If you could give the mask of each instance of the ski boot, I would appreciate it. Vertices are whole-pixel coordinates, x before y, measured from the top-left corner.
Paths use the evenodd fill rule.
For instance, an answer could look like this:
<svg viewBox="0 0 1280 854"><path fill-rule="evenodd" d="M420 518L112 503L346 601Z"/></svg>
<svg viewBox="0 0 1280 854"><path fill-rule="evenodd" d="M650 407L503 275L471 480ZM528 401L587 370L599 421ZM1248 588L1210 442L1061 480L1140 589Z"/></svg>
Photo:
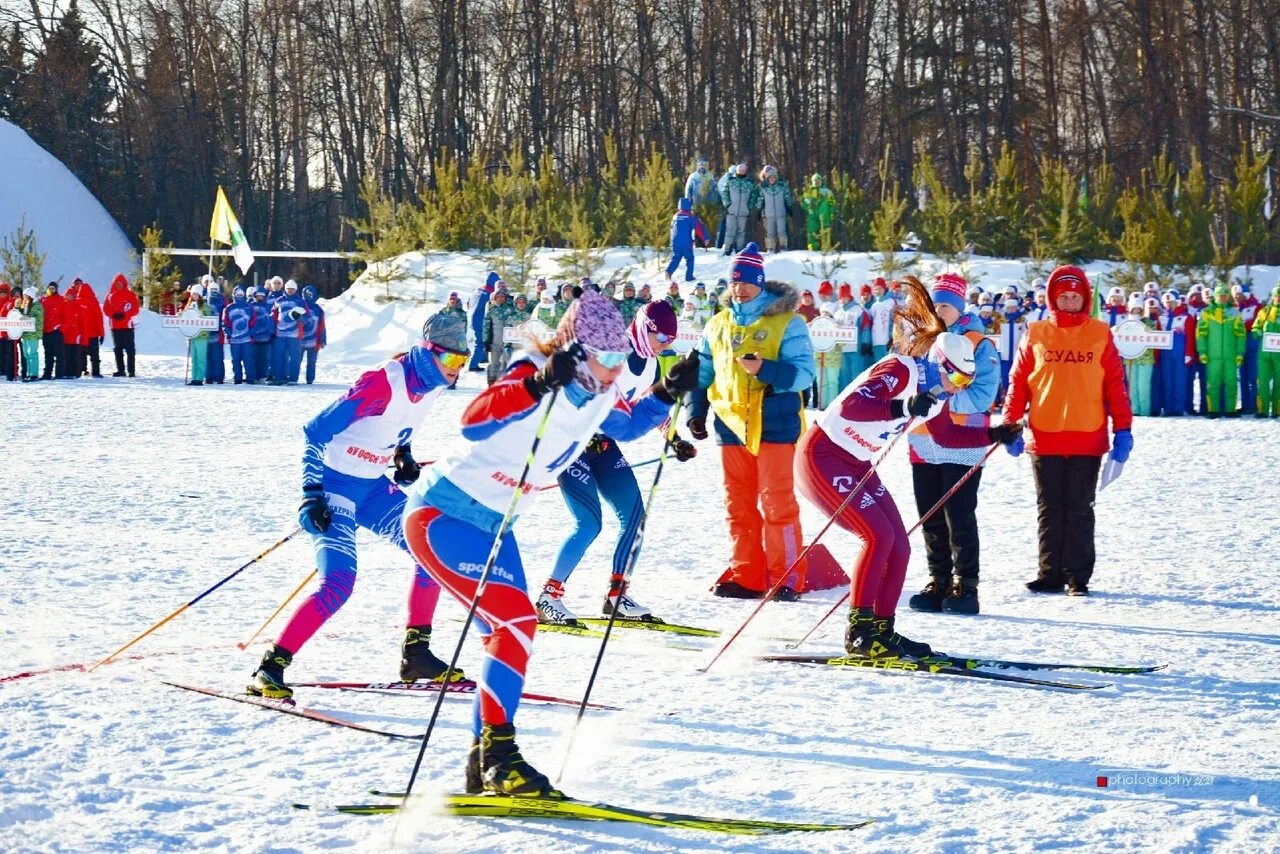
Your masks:
<svg viewBox="0 0 1280 854"><path fill-rule="evenodd" d="M896 616L887 618L876 618L880 626L879 630L881 635L890 639L893 645L901 649L904 655L916 659L923 659L933 655L933 650L928 644L909 639L897 633L895 629Z"/></svg>
<svg viewBox="0 0 1280 854"><path fill-rule="evenodd" d="M292 653L274 644L264 655L258 669L253 673L251 682L246 687L246 692L251 695L272 699L291 700L294 691L284 682L284 669L292 663Z"/></svg>
<svg viewBox="0 0 1280 854"><path fill-rule="evenodd" d="M498 795L565 799L565 795L551 784L550 780L523 759L515 742L515 729L512 723L496 725L483 725L481 735L473 740L466 767L466 793L474 795L489 792Z"/></svg>
<svg viewBox="0 0 1280 854"><path fill-rule="evenodd" d="M405 638L402 645L402 656L399 675L402 682L412 683L422 680L430 682L437 682L442 680L448 668L447 664L430 651L431 625L407 627ZM467 678L460 668L455 668L450 674L449 683L467 682Z"/></svg>
<svg viewBox="0 0 1280 854"><path fill-rule="evenodd" d="M976 578L956 578L950 591L942 603L941 608L944 612L971 615L979 613L979 605Z"/></svg>
<svg viewBox="0 0 1280 854"><path fill-rule="evenodd" d="M906 653L891 637L883 633L885 621L875 617L870 608L855 608L850 611L845 634L845 647L848 657L879 660L893 660L903 657Z"/></svg>
<svg viewBox="0 0 1280 854"><path fill-rule="evenodd" d="M628 586L625 582L612 578L609 591L603 604L602 613L607 617L613 614L616 605L617 613L617 620L623 621L656 622L650 609L638 603L627 594Z"/></svg>
<svg viewBox="0 0 1280 854"><path fill-rule="evenodd" d="M801 594L793 588L787 585L782 585L775 590L771 601L787 603L797 602L801 600Z"/></svg>
<svg viewBox="0 0 1280 854"><path fill-rule="evenodd" d="M909 598L908 604L911 609L916 611L937 613L943 611L943 603L951 587L951 582L949 576L932 576L930 581L921 592Z"/></svg>
<svg viewBox="0 0 1280 854"><path fill-rule="evenodd" d="M711 590L712 594L721 598L744 599L761 599L764 595L762 591L751 590L736 582L727 580L717 581Z"/></svg>
<svg viewBox="0 0 1280 854"><path fill-rule="evenodd" d="M549 579L538 599L536 605L538 616L538 622L551 625L574 626L580 625L576 616L563 602L564 587L561 582Z"/></svg>

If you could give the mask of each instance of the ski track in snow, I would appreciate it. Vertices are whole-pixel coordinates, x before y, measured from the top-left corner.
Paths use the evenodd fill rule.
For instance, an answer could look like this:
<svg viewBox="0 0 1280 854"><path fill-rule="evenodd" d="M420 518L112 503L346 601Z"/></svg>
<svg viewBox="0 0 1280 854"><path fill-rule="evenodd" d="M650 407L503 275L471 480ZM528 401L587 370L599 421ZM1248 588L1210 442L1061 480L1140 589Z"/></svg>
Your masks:
<svg viewBox="0 0 1280 854"><path fill-rule="evenodd" d="M1025 659L1171 664L1152 675L1040 674L1115 685L1086 695L908 674L839 671L752 661L806 631L842 591L812 594L799 604L772 604L708 676L697 673L721 642L618 630L591 699L629 709L586 716L562 786L577 797L670 811L806 821L878 820L871 828L831 834L741 837L618 825L406 816L394 841L391 819L293 811L290 802L366 803L368 788L402 789L418 747L168 688L162 678L239 691L266 644L235 650L312 567L309 543L300 535L131 650L171 654L115 663L92 674L58 672L0 685L0 848L7 851L322 850L523 851L925 851L1067 849L1264 851L1280 846L1280 772L1275 759L1280 681L1268 664L1280 651L1276 578L1276 422L1138 419L1135 452L1121 479L1098 498L1098 566L1089 600L1031 596L1022 589L1036 565L1034 490L1029 462L995 454L981 485L982 616L916 615L904 606L927 576L917 534L899 621L904 632L950 652ZM0 675L102 657L223 577L296 526L302 423L346 388L359 367L323 363L317 387L189 388L164 378L46 383L3 391L5 435L18 440L0 497L3 519ZM727 555L717 451L705 441L695 461L667 466L634 582L635 596L670 621L732 631L754 605L707 594ZM410 568L407 556L361 532L359 581L351 601L296 658L292 680L395 678ZM299 704L402 733L422 730L434 698L299 689ZM599 641L560 635L539 635L527 690L580 698ZM449 698L423 764L420 792L460 790L471 701ZM541 585L569 520L563 502L551 491L516 526L531 586ZM536 767L554 775L562 760L574 710L529 704L519 714L520 745ZM611 521L567 587L570 607L590 616L603 598L616 524ZM419 460L442 454L482 376L468 373L414 438ZM909 526L916 517L904 447L883 468ZM451 653L464 610L445 596L436 621L437 653ZM1097 776L1182 775L1183 782L1097 786ZM809 644L811 650L840 650L843 610ZM859 545L835 528L823 539L847 567ZM180 360L143 357L139 374L176 376ZM633 463L656 457L660 442L652 436L626 447ZM478 667L478 641L469 636L460 664ZM824 521L802 500L807 533ZM673 650L663 642L700 646L703 652ZM645 490L656 466L637 472Z"/></svg>

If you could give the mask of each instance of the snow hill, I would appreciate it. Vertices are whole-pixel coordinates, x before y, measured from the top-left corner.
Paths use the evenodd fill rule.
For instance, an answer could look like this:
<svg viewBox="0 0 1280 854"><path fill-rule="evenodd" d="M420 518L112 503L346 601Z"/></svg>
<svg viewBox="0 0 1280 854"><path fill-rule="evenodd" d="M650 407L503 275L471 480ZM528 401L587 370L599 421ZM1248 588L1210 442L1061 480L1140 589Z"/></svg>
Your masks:
<svg viewBox="0 0 1280 854"><path fill-rule="evenodd" d="M25 131L10 122L0 119L0 236L11 237L25 217L25 228L35 234L39 250L47 255L42 281L58 281L64 291L75 277L91 282L100 299L104 297L112 278L118 273L129 275L136 265L130 256L132 246L126 235L106 209L62 163L31 139Z"/></svg>

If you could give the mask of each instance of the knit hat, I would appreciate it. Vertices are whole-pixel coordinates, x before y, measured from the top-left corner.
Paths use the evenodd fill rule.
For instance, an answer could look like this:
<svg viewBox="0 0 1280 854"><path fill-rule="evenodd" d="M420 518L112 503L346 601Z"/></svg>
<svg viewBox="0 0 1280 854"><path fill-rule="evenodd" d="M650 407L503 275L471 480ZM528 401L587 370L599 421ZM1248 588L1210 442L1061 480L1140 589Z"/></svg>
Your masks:
<svg viewBox="0 0 1280 854"><path fill-rule="evenodd" d="M612 301L594 291L587 290L571 304L557 327L556 344L563 347L574 341L595 350L618 352L630 349L631 345L624 320Z"/></svg>
<svg viewBox="0 0 1280 854"><path fill-rule="evenodd" d="M1108 300L1118 297L1123 298L1125 295L1124 290L1118 286L1113 286L1108 292Z"/></svg>
<svg viewBox="0 0 1280 854"><path fill-rule="evenodd" d="M1005 300L1003 305L1005 309L1016 309L1020 304L1018 299L1014 297L1010 297Z"/></svg>
<svg viewBox="0 0 1280 854"><path fill-rule="evenodd" d="M191 296L198 297L204 297L204 289L202 285L197 284L193 284L188 289Z"/></svg>
<svg viewBox="0 0 1280 854"><path fill-rule="evenodd" d="M963 277L955 273L943 273L934 277L930 293L932 299L935 305L949 305L962 313L965 309L965 299L967 284Z"/></svg>
<svg viewBox="0 0 1280 854"><path fill-rule="evenodd" d="M834 293L834 289L831 282L825 280L820 283L817 292L819 296L828 296Z"/></svg>
<svg viewBox="0 0 1280 854"><path fill-rule="evenodd" d="M34 300L37 296L37 292L36 288L32 286L29 286L23 290L23 295ZM1280 287L1276 290L1280 291Z"/></svg>
<svg viewBox="0 0 1280 854"><path fill-rule="evenodd" d="M1152 308L1159 308L1159 301L1153 297L1147 297L1145 300L1145 307L1149 309Z"/></svg>
<svg viewBox="0 0 1280 854"><path fill-rule="evenodd" d="M765 283L765 277L764 264L759 245L754 241L749 243L734 259L730 268L730 277L733 282L745 282L762 288Z"/></svg>
<svg viewBox="0 0 1280 854"><path fill-rule="evenodd" d="M246 291L244 287L239 285L234 288L232 293L233 297L241 297L246 296Z"/></svg>
<svg viewBox="0 0 1280 854"><path fill-rule="evenodd" d="M1143 304L1143 298L1141 294L1135 291L1134 293L1130 294L1128 300L1128 309L1132 310L1136 308L1141 308Z"/></svg>
<svg viewBox="0 0 1280 854"><path fill-rule="evenodd" d="M848 283L843 283L839 286L838 295L838 299L843 300L853 300L852 286Z"/></svg>
<svg viewBox="0 0 1280 854"><path fill-rule="evenodd" d="M691 200L687 197L683 197L679 199L678 206L680 211L684 211L686 212L691 211Z"/></svg>
<svg viewBox="0 0 1280 854"><path fill-rule="evenodd" d="M1224 285L1218 285L1214 290L1214 295L1215 299L1221 297L1231 298L1231 291Z"/></svg>
<svg viewBox="0 0 1280 854"><path fill-rule="evenodd" d="M863 297L867 297L872 295L872 288L870 284L864 284L859 287L859 295Z"/></svg>
<svg viewBox="0 0 1280 854"><path fill-rule="evenodd" d="M427 318L423 326L420 346L433 345L451 352L464 353L468 351L466 336L466 325L455 313L440 311Z"/></svg>
<svg viewBox="0 0 1280 854"><path fill-rule="evenodd" d="M1051 273L1047 285L1050 298L1056 303L1057 296L1064 291L1070 291L1080 294L1087 301L1091 294L1091 288L1086 275L1080 268L1072 265L1064 265L1057 268Z"/></svg>
<svg viewBox="0 0 1280 854"><path fill-rule="evenodd" d="M882 277L877 277L873 283L873 287L879 287L887 290L887 285L886 280Z"/></svg>
<svg viewBox="0 0 1280 854"><path fill-rule="evenodd" d="M298 288L298 284L293 278L285 282L284 288L286 292L291 291L296 291Z"/></svg>
<svg viewBox="0 0 1280 854"><path fill-rule="evenodd" d="M664 300L649 303L640 308L627 331L632 347L638 355L648 359L658 354L653 351L648 333L656 333L664 335L673 341L677 333L677 320L674 310L668 302Z"/></svg>
<svg viewBox="0 0 1280 854"><path fill-rule="evenodd" d="M255 285L250 285L245 291L246 297L252 297L259 293L260 289Z"/></svg>

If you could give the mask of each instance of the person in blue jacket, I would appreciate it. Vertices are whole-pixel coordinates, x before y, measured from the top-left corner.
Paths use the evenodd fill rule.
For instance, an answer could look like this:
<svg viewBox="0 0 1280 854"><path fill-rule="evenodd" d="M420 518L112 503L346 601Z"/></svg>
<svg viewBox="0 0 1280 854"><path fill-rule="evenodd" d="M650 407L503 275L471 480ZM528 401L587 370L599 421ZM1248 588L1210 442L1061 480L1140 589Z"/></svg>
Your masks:
<svg viewBox="0 0 1280 854"><path fill-rule="evenodd" d="M275 336L272 381L276 386L296 382L302 349L302 320L308 313L306 303L299 294L297 282L291 279L284 286L284 296L278 299L272 308L273 320L275 324Z"/></svg>
<svg viewBox="0 0 1280 854"><path fill-rule="evenodd" d="M311 536L322 584L297 609L251 678L247 693L273 698L290 698L293 689L284 680L284 669L321 626L338 611L351 595L357 575L357 529L362 528L408 552L402 518L406 503L406 489L418 479L423 467L412 456L411 440L444 389L455 380L467 357L465 325L452 315L437 312L426 320L418 343L361 376L349 390L305 424L302 463L302 500L297 515L302 528ZM442 681L448 666L430 651L430 635L441 588L415 560L400 668L401 681ZM455 668L449 682L465 681L464 673ZM394 466L394 477L388 475L387 467Z"/></svg>
<svg viewBox="0 0 1280 854"><path fill-rule="evenodd" d="M226 305L226 300L222 294L220 283L207 276L208 282L206 288L207 302L215 317L219 318L219 327L209 333L206 346L206 369L205 384L223 384L225 380L225 359L224 355L225 331L221 323L222 312Z"/></svg>
<svg viewBox="0 0 1280 854"><path fill-rule="evenodd" d="M253 383L255 379L251 333L255 312L254 308L248 303L245 287L238 286L233 289L232 300L221 312L221 324L222 334L226 337L230 351L234 384L241 384L246 381Z"/></svg>
<svg viewBox="0 0 1280 854"><path fill-rule="evenodd" d="M491 271L487 274L485 284L476 291L467 306L469 325L473 336L474 348L468 369L473 372L479 372L487 360L487 353L484 343L484 323L488 304L491 296L501 279L495 271Z"/></svg>
<svg viewBox="0 0 1280 854"><path fill-rule="evenodd" d="M258 384L266 381L270 378L272 342L275 336L275 324L272 314L272 310L266 290L251 287L253 315L250 332L251 337L253 366L252 373L253 379L247 381L251 384Z"/></svg>
<svg viewBox="0 0 1280 854"><path fill-rule="evenodd" d="M685 265L686 281L695 281L693 252L695 241L705 248L707 239L706 231L700 219L692 211L690 199L681 197L677 211L672 218L670 230L670 238L672 257L666 269L666 275L670 278L683 259Z"/></svg>
<svg viewBox="0 0 1280 854"><path fill-rule="evenodd" d="M1187 331L1189 316L1179 291L1172 289L1165 291L1162 299L1164 310L1158 320L1157 329L1172 332L1172 346L1169 351L1158 351L1153 382L1153 415L1183 416L1188 408L1187 391L1190 386L1190 371L1188 365L1191 358L1188 352Z"/></svg>
<svg viewBox="0 0 1280 854"><path fill-rule="evenodd" d="M314 384L318 351L327 346L327 334L325 326L325 314L323 309L318 303L318 291L314 285L309 284L302 287L302 294L308 313L302 320L302 347L306 365L306 384ZM290 378L294 382L298 381L298 371L296 368Z"/></svg>

